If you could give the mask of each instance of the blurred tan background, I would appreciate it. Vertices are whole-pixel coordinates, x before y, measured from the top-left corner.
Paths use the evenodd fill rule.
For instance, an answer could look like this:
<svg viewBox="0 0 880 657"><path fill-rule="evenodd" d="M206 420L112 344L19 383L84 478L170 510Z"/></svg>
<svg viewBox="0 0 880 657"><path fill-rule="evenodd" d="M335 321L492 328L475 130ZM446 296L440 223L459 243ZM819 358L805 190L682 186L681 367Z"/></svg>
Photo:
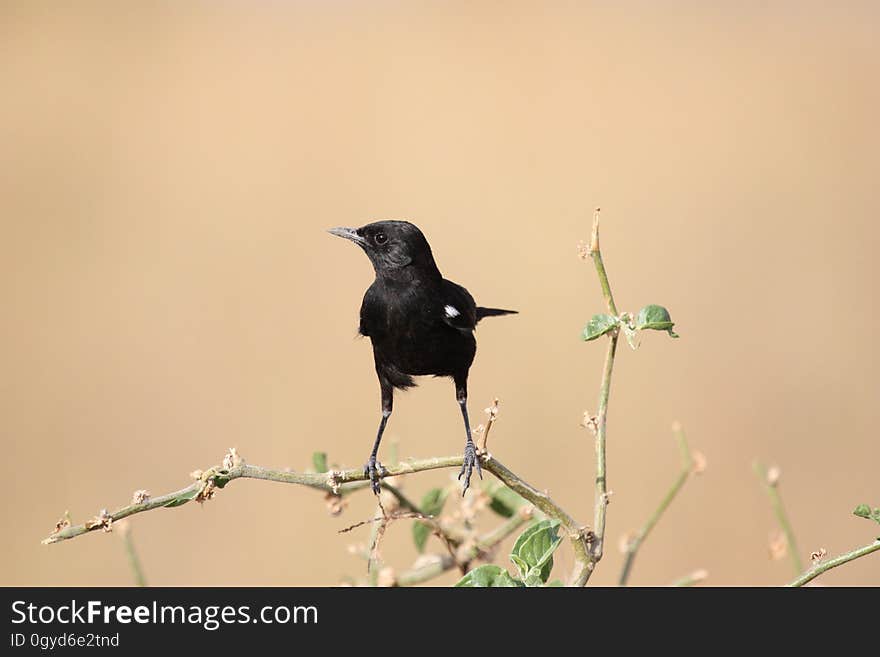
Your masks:
<svg viewBox="0 0 880 657"><path fill-rule="evenodd" d="M697 568L707 568L711 585L777 584L791 579L790 564L767 556L774 516L751 467L755 459L781 467L783 494L804 555L821 547L833 555L868 542L879 528L850 514L859 502L880 505L878 478L877 220L880 95L880 5L871 2L615 3L545 2L254 3L228 2L81 3L4 2L0 11L0 303L0 434L3 442L1 584L125 584L132 581L119 537L94 534L49 547L39 545L66 508L77 523L127 502L135 488L163 494L187 484L189 471L215 464L232 445L252 464L306 469L316 448L348 468L365 462L378 420L378 393L368 341L356 339L357 309L373 272L360 250L322 231L381 218L410 218L426 232L443 273L468 287L480 303L520 309L521 315L481 324L471 384L471 415L476 425L494 394L503 404L490 444L495 456L555 497L583 523L592 522L593 438L578 426L584 409L595 411L604 345L578 340L583 323L603 306L594 270L575 256L595 205L603 207L603 251L619 307L633 312L648 302L668 305L682 339L649 334L638 352L620 349L609 415L609 550L593 581L612 585L622 563L616 539L643 522L675 475L679 459L669 426L678 419L710 467L689 483L640 552L631 583L664 585ZM210 503L139 515L130 522L150 583L169 585L321 585L364 574L365 564L345 548L367 540L367 530L339 536L336 530L371 516L374 502L363 494L337 519L313 490L238 480ZM398 398L382 454L397 440L402 456L446 455L462 449L460 420L450 381L430 379ZM825 575L825 584L880 584L880 556L871 556ZM391 527L382 555L400 569L413 563L410 529L403 521ZM455 474L435 471L404 482L413 498Z"/></svg>

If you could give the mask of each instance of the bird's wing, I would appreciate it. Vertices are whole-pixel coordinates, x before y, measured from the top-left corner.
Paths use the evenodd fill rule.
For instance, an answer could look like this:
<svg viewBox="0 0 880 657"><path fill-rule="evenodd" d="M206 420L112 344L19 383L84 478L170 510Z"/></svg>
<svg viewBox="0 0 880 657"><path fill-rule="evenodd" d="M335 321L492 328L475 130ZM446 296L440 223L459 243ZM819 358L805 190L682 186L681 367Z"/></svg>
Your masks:
<svg viewBox="0 0 880 657"><path fill-rule="evenodd" d="M371 336L376 337L382 332L387 322L374 284L367 290L364 295L360 311L359 333L364 336Z"/></svg>
<svg viewBox="0 0 880 657"><path fill-rule="evenodd" d="M450 281L444 279L439 302L439 311L444 323L454 328L465 331L472 331L475 327L477 321L476 306L473 298L465 288Z"/></svg>

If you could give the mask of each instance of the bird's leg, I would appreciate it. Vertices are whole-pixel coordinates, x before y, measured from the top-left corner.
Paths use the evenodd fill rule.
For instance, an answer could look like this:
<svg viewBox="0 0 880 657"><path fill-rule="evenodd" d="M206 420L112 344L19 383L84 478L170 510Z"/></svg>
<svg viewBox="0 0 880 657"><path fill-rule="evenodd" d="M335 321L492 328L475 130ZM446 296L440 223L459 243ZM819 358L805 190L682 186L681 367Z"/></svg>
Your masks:
<svg viewBox="0 0 880 657"><path fill-rule="evenodd" d="M378 449L391 411L383 409L382 416L374 445L368 461L364 467L364 473L369 479L371 483L371 487L374 494L378 495L380 491L379 479L386 474L385 468L377 460Z"/></svg>
<svg viewBox="0 0 880 657"><path fill-rule="evenodd" d="M378 495L380 491L379 479L386 474L385 468L377 460L378 449L388 420L392 412L393 404L393 387L381 380L382 406L382 416L373 448L368 461L364 467L364 473L369 479L371 483L371 487L374 494Z"/></svg>
<svg viewBox="0 0 880 657"><path fill-rule="evenodd" d="M462 381L456 380L456 387L457 399L460 406L464 422L466 433L466 441L462 468L458 476L459 481L464 476L462 495L464 495L469 487L471 475L474 467L474 465L481 480L482 476L480 461L476 453L476 449L472 438L467 409L467 393L466 380Z"/></svg>

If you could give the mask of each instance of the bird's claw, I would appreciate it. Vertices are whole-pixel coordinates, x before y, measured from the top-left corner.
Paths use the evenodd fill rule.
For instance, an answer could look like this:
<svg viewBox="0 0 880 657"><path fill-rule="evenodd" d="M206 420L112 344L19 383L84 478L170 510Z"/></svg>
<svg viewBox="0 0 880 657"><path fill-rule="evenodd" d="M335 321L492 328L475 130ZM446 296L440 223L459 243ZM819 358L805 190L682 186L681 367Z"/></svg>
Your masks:
<svg viewBox="0 0 880 657"><path fill-rule="evenodd" d="M472 441L467 441L465 449L462 468L458 476L459 481L464 476L462 495L463 497L469 487L473 468L476 467L477 475L482 479L482 474L480 460L477 455L475 446Z"/></svg>
<svg viewBox="0 0 880 657"><path fill-rule="evenodd" d="M380 463L373 458L372 457L364 467L363 473L370 481L372 490L375 495L379 495L380 491L380 478L387 476L388 473L386 468Z"/></svg>

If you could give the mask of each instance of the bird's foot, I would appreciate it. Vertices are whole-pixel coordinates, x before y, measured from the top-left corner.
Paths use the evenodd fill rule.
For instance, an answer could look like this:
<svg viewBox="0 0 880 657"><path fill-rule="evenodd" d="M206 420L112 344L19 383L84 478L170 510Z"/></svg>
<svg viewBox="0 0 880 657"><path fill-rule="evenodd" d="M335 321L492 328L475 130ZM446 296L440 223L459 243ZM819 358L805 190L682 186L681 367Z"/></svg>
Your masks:
<svg viewBox="0 0 880 657"><path fill-rule="evenodd" d="M363 471L365 476L371 481L371 488L374 494L379 495L380 491L380 478L387 476L388 473L386 468L373 457L372 456L365 466Z"/></svg>
<svg viewBox="0 0 880 657"><path fill-rule="evenodd" d="M458 476L459 481L464 476L462 495L463 497L469 487L472 472L475 466L478 476L482 479L480 460L476 452L475 444L470 440L466 443L462 468Z"/></svg>

